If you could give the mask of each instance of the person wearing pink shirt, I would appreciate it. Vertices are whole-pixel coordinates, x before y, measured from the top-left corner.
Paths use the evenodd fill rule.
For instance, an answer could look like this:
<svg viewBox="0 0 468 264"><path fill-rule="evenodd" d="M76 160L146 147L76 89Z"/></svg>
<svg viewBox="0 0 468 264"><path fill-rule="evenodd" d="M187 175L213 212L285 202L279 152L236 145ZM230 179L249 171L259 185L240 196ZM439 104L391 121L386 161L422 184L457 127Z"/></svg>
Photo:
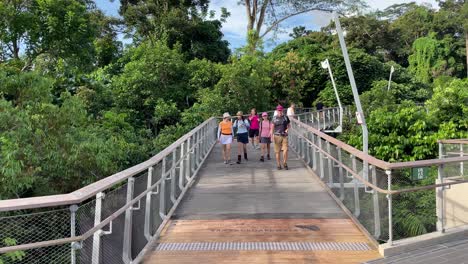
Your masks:
<svg viewBox="0 0 468 264"><path fill-rule="evenodd" d="M251 140L252 145L254 149L258 149L259 147L259 118L257 112L255 108L254 107L251 111L251 114L249 115L250 127L249 132L249 136Z"/></svg>
<svg viewBox="0 0 468 264"><path fill-rule="evenodd" d="M271 133L273 125L272 124L268 118L268 114L264 111L262 114L262 120L260 124L260 136L261 152L261 156L260 161L264 163L264 157L265 153L267 155L267 159L270 160L270 149L272 133Z"/></svg>

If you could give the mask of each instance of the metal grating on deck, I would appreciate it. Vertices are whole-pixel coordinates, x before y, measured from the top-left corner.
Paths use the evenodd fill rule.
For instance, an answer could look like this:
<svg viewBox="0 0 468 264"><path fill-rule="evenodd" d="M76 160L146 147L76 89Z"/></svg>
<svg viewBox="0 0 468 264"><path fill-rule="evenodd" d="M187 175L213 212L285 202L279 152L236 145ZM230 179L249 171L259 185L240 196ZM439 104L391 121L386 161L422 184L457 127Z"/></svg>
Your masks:
<svg viewBox="0 0 468 264"><path fill-rule="evenodd" d="M272 250L277 251L365 251L372 250L367 243L361 242L200 242L196 243L163 243L159 244L156 250L159 251L255 251L259 250L264 251Z"/></svg>

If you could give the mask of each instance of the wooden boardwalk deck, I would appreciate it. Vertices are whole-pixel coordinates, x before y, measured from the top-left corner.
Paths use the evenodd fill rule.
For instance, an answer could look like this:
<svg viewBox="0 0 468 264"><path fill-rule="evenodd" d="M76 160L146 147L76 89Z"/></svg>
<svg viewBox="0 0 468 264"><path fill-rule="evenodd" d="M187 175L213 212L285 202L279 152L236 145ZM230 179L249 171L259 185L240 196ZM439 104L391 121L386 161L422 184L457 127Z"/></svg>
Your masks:
<svg viewBox="0 0 468 264"><path fill-rule="evenodd" d="M344 263L359 263L379 258L377 251L323 188L319 182L292 152L288 163L290 170L277 171L274 159L263 163L259 162L260 155L258 150L249 149L249 161L241 164L225 165L222 161L220 147L216 146L201 171L198 180L187 195L160 237L158 246L152 254L148 256L145 262L149 264L164 263Z"/></svg>

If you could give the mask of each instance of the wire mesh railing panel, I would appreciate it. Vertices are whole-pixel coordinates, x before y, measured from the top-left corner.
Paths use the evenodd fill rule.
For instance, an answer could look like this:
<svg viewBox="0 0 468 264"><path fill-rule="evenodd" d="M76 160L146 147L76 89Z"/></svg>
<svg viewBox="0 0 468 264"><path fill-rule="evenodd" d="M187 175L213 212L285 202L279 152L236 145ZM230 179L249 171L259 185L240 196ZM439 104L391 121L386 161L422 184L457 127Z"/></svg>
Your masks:
<svg viewBox="0 0 468 264"><path fill-rule="evenodd" d="M9 239L9 244L19 245L24 244L57 239L70 236L70 209L60 209L57 210L19 215L15 216L0 217L0 246L7 246L4 241Z"/></svg>
<svg viewBox="0 0 468 264"><path fill-rule="evenodd" d="M69 244L62 245L54 246L32 249L17 252L13 254L8 254L0 255L0 263L9 264L56 264L71 263L71 250Z"/></svg>
<svg viewBox="0 0 468 264"><path fill-rule="evenodd" d="M0 247L19 245L57 239L70 236L70 209L60 209L57 210L19 215L0 218ZM33 263L61 263L60 261L70 257L70 244L63 246L57 246L45 248L33 249L4 254L0 254L0 260L4 263L24 263L28 264Z"/></svg>

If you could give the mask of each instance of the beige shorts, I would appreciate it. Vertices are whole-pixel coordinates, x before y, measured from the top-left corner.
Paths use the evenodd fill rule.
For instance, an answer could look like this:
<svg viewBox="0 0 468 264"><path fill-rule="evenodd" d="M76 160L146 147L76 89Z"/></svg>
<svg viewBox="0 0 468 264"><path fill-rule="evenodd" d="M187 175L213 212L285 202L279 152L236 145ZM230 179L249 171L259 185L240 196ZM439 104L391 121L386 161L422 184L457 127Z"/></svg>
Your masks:
<svg viewBox="0 0 468 264"><path fill-rule="evenodd" d="M281 150L286 151L288 150L288 138L289 137L285 136L274 135L274 148L276 153L279 153Z"/></svg>

